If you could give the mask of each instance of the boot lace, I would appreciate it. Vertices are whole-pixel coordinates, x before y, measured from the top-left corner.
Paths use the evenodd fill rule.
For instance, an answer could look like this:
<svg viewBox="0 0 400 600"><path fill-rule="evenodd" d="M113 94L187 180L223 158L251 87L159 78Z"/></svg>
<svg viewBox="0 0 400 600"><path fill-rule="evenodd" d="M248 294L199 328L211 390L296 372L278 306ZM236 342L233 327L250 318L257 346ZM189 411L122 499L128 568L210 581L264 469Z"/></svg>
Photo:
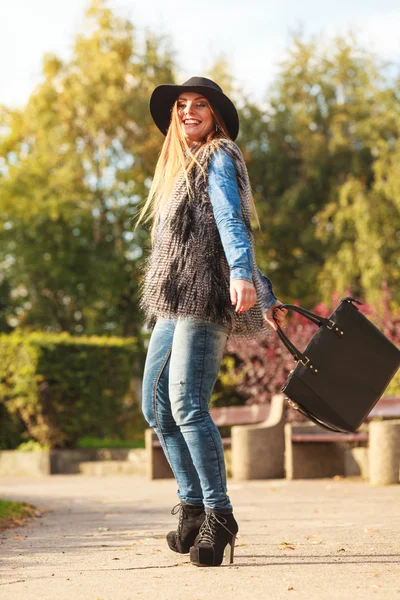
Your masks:
<svg viewBox="0 0 400 600"><path fill-rule="evenodd" d="M184 518L187 518L187 514L184 507L182 503L179 503L173 507L171 511L172 516L173 515L177 515L175 514L179 513L178 522L178 526L177 531L178 535L179 535L182 529L183 523Z"/></svg>
<svg viewBox="0 0 400 600"><path fill-rule="evenodd" d="M201 542L205 542L211 545L215 545L216 541L217 534L219 526L221 526L232 535L233 535L231 531L226 527L227 520L220 515L218 517L214 512L207 513L204 521L200 528L197 543Z"/></svg>

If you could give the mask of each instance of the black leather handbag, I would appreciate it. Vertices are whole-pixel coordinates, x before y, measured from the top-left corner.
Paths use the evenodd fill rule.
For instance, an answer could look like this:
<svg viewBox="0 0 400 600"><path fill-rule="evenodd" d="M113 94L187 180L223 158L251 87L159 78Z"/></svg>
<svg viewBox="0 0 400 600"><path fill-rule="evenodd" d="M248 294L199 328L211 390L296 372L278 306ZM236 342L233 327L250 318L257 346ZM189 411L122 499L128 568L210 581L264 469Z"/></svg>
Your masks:
<svg viewBox="0 0 400 600"><path fill-rule="evenodd" d="M281 340L297 362L282 389L290 404L317 424L338 432L355 432L363 422L379 399L400 366L400 350L381 333L358 309L356 304L362 304L349 296L342 299L339 305L328 319L300 307L287 304L279 306L299 313L317 325L318 329L304 351L300 352L287 337L279 326L277 332Z"/></svg>

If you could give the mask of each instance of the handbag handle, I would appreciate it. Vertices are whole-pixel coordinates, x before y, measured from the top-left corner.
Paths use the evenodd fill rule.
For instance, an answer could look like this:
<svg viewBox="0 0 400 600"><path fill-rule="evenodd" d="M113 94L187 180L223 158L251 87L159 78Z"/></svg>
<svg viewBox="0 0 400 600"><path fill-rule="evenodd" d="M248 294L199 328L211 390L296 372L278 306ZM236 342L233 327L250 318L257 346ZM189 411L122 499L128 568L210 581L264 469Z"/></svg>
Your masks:
<svg viewBox="0 0 400 600"><path fill-rule="evenodd" d="M332 330L335 325L333 320L321 316L296 305L286 304L282 304L277 307L277 309L286 309L294 311L303 316L315 324L319 326L325 325L327 328ZM306 355L296 348L283 331L279 325L278 326L277 333L283 343L295 360L302 363L305 367L309 363L309 359ZM352 297L345 297L341 302L345 301L352 303L363 304Z"/></svg>
<svg viewBox="0 0 400 600"><path fill-rule="evenodd" d="M282 304L277 307L279 309L285 308L297 313L303 316L315 324L319 326L324 325L330 325L330 320L308 310L296 305L286 304Z"/></svg>

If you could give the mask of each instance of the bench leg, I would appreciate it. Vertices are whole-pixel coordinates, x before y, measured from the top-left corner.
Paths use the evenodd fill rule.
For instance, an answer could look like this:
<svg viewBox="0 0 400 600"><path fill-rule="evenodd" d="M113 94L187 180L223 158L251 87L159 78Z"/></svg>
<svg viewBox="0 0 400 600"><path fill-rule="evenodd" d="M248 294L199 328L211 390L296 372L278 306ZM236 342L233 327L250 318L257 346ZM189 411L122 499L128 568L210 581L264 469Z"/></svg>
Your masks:
<svg viewBox="0 0 400 600"><path fill-rule="evenodd" d="M286 478L290 480L297 479L326 478L345 474L345 449L342 443L293 442L291 438L293 429L298 429L289 423L285 424L285 470Z"/></svg>
<svg viewBox="0 0 400 600"><path fill-rule="evenodd" d="M277 394L272 398L269 416L262 424L233 426L231 431L232 443L232 475L235 480L272 479L284 477L284 421L285 417L284 408L284 394Z"/></svg>
<svg viewBox="0 0 400 600"><path fill-rule="evenodd" d="M400 455L400 420L390 420L386 421L371 421L369 430L370 434L369 440L370 440L369 454L370 462L370 483L374 485L385 485L399 483Z"/></svg>
<svg viewBox="0 0 400 600"><path fill-rule="evenodd" d="M158 438L153 429L146 429L145 434L145 443L147 464L146 469L147 478L151 480L156 479L173 478L174 476L161 446L154 445L154 442L158 442Z"/></svg>

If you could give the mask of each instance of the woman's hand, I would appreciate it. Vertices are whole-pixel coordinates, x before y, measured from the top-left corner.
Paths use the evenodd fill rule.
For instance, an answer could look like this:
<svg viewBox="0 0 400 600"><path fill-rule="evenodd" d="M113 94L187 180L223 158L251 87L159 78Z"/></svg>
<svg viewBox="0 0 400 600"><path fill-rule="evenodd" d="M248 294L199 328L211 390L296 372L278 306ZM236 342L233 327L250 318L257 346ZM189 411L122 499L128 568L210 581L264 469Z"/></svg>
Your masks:
<svg viewBox="0 0 400 600"><path fill-rule="evenodd" d="M264 313L264 318L267 322L274 330L278 330L278 324L280 327L283 325L285 317L287 313L287 309L277 309L282 303L279 301Z"/></svg>
<svg viewBox="0 0 400 600"><path fill-rule="evenodd" d="M230 294L232 305L236 305L235 312L239 313L243 313L256 304L257 300L256 292L255 288L253 284L246 280L237 279L230 283Z"/></svg>

